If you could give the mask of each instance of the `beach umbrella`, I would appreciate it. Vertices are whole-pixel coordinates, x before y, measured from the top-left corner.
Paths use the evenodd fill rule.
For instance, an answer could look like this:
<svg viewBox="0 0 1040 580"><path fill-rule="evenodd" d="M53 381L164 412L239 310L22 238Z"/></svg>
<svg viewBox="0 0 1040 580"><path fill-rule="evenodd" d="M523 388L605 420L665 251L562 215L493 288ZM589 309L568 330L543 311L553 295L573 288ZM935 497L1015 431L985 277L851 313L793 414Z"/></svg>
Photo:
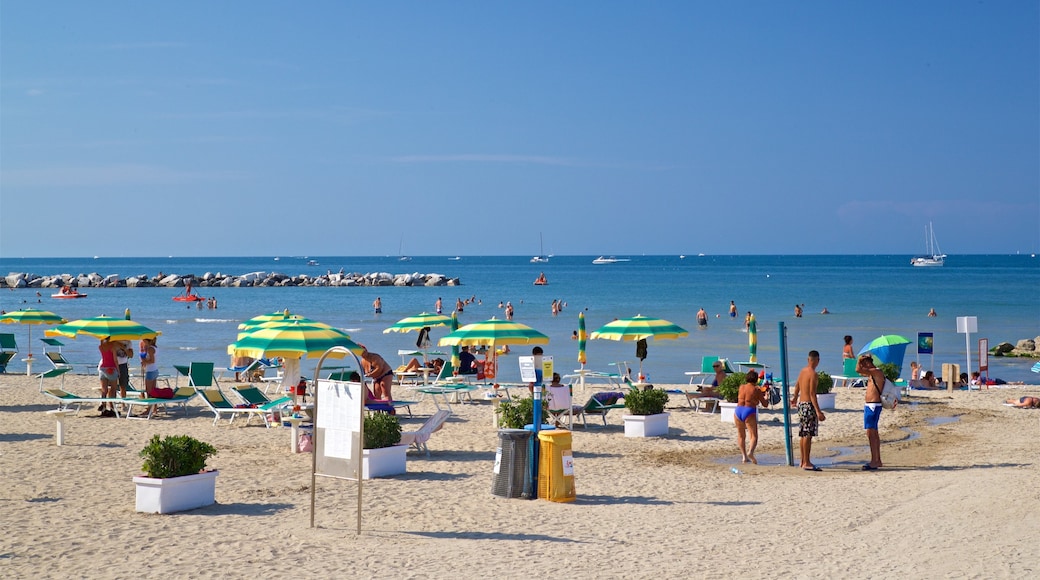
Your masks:
<svg viewBox="0 0 1040 580"><path fill-rule="evenodd" d="M458 344L453 344L451 352L451 364L453 369L458 369L461 363L460 354L460 349ZM452 312L449 327L452 333L460 328L456 310ZM444 344L442 341L440 344Z"/></svg>
<svg viewBox="0 0 1040 580"><path fill-rule="evenodd" d="M451 324L451 318L442 314L428 313L424 312L417 315L408 317L401 320L383 331L383 333L398 332L407 332L420 330L426 327L441 326L447 326Z"/></svg>
<svg viewBox="0 0 1040 580"><path fill-rule="evenodd" d="M291 314L288 309L267 314L256 316L238 325L239 330L246 330L261 324L278 321L289 321L302 318L301 316Z"/></svg>
<svg viewBox="0 0 1040 580"><path fill-rule="evenodd" d="M450 333L438 341L441 346L485 346L493 348L499 345L538 344L548 344L549 337L528 326L518 322L492 318L486 321L465 325Z"/></svg>
<svg viewBox="0 0 1040 580"><path fill-rule="evenodd" d="M689 334L686 330L666 320L638 315L634 317L615 320L599 328L591 334L591 338L621 341L638 341L648 339L661 340L678 338ZM642 375L642 361L645 356L644 351L644 357L640 359L640 375Z"/></svg>
<svg viewBox="0 0 1040 580"><path fill-rule="evenodd" d="M78 320L59 325L45 331L45 336L62 336L74 339L79 335L88 335L100 339L109 338L114 341L137 340L147 338L153 338L162 334L139 323L121 318L114 318L103 315L97 317Z"/></svg>
<svg viewBox="0 0 1040 580"><path fill-rule="evenodd" d="M859 353L860 355L870 352L879 363L890 363L894 364L901 370L906 349L908 344L910 344L910 340L900 335L882 335L872 340L863 347Z"/></svg>
<svg viewBox="0 0 1040 580"><path fill-rule="evenodd" d="M303 316L293 315L288 318L280 319L274 319L264 322L255 323L239 332L236 339L240 339L260 329L282 326L289 324L297 324L324 327L334 329L332 326L322 322L312 320Z"/></svg>
<svg viewBox="0 0 1040 580"><path fill-rule="evenodd" d="M228 347L228 354L235 356L244 356L258 359L264 357L281 357L284 362L282 385L286 387L295 387L299 380L300 372L300 363L303 358L318 358L331 348L337 346L344 347L359 356L364 350L344 332L323 323L302 323L298 321L287 321L285 323L259 328L242 336ZM343 354L333 353L332 358L342 358Z"/></svg>
<svg viewBox="0 0 1040 580"><path fill-rule="evenodd" d="M587 337L584 312L579 313L578 330L578 361L583 368L587 361L586 349Z"/></svg>
<svg viewBox="0 0 1040 580"><path fill-rule="evenodd" d="M32 349L31 334L32 326L44 324L51 325L66 323L67 320L54 313L49 311L28 308L21 310L15 311L0 315L0 323L9 324L17 323L28 326L29 347L28 358L32 358Z"/></svg>
<svg viewBox="0 0 1040 580"><path fill-rule="evenodd" d="M753 314L752 314L749 321L748 330L749 354L748 362L753 363L757 363L757 322Z"/></svg>

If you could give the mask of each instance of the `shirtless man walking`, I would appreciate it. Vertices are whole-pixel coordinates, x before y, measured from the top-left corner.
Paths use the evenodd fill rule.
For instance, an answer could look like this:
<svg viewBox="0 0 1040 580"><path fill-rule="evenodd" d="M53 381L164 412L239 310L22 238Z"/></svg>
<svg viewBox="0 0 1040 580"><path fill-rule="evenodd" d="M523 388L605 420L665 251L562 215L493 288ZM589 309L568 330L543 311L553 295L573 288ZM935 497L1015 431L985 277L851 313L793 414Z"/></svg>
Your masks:
<svg viewBox="0 0 1040 580"><path fill-rule="evenodd" d="M879 420L882 410L882 400L881 393L886 380L885 373L874 365L872 356L868 353L861 356L858 361L856 370L858 374L867 377L867 385L865 391L864 424L871 453L871 461L862 467L862 471L873 471L883 466L880 451L880 441L878 427Z"/></svg>
<svg viewBox="0 0 1040 580"><path fill-rule="evenodd" d="M807 366L800 371L791 403L792 407L797 406L800 423L799 433L801 457L800 466L803 470L812 471L822 471L810 461L812 438L818 435L818 423L825 420L825 416L820 408L817 398L818 375L816 369L819 363L820 356L817 350L812 350L808 353Z"/></svg>

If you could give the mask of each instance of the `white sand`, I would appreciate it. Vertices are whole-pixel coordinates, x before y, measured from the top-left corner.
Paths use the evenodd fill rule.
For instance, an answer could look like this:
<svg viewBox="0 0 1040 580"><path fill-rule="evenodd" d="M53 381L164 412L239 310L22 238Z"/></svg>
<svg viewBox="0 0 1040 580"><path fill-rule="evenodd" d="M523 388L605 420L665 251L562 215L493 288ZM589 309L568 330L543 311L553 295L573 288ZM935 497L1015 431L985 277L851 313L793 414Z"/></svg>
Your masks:
<svg viewBox="0 0 1040 580"><path fill-rule="evenodd" d="M1040 492L1037 459L1040 411L1003 407L1004 398L1040 394L1040 387L922 393L882 417L883 471L860 472L866 440L862 428L862 389L838 390L838 411L829 412L813 452L825 469L818 474L778 465L739 466L745 473L736 476L718 457L738 457L733 426L678 405L672 409L670 435L660 439L626 439L618 410L608 415L608 428L575 429L573 441L578 499L572 504L497 498L489 495L497 439L488 403L455 406L456 414L430 442L432 458L410 452L407 475L366 482L362 536L355 536L355 482L318 479L317 528L309 528L309 454L289 454L289 429L212 423L199 402L189 405L189 415L140 421L100 418L92 408L66 420L66 446L54 445L55 420L44 413L55 406L38 392L38 382L16 375L0 375L0 472L2 476L0 575L5 578L266 577L524 578L557 576L649 578L710 577L945 577L1024 578L1040 574ZM154 434L191 434L220 448L208 466L219 469L216 505L180 514L135 514L132 476L140 472L139 449ZM783 431L773 411L764 411L760 457L783 454ZM68 390L90 394L97 379L77 375L66 380ZM829 467L822 458L838 446L854 446L855 455ZM434 408L428 401L415 407L418 417L403 422L415 428ZM930 427L926 418L956 416L956 422ZM904 428L920 434L912 441Z"/></svg>

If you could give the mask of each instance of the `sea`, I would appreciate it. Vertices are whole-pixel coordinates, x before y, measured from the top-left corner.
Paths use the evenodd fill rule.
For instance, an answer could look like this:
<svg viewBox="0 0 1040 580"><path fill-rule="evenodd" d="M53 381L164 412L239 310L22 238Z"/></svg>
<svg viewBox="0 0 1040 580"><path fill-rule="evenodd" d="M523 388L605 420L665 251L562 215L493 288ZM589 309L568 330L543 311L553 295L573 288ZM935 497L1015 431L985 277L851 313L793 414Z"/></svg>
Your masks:
<svg viewBox="0 0 1040 580"><path fill-rule="evenodd" d="M415 349L416 333L384 333L395 321L423 312L432 312L439 297L448 315L458 298L472 300L459 316L461 325L504 316L503 304L512 302L515 319L551 337L545 349L562 375L577 369L577 341L571 338L584 311L588 333L615 319L639 314L666 319L690 331L687 337L650 341L645 361L635 358L635 343L588 340L586 369L611 372L620 366L642 371L652 383L686 383L684 372L699 370L703 356L721 356L737 362L749 360L749 337L743 326L746 312L754 312L758 326L758 360L779 376L782 362L791 377L804 363L809 349L821 352L820 369L837 375L842 369L843 336L852 335L856 352L877 336L896 334L909 339L903 373L913 359L939 374L943 362L978 369L980 338L992 345L1040 336L1040 259L1027 255L949 255L943 268L914 268L908 255L723 255L715 256L643 255L619 256L615 264L592 264L594 256L551 256L549 263L530 263L530 256L416 256L401 262L398 257L300 256L288 257L0 258L0 272L135 276L270 273L319 275L328 272L435 273L460 280L460 286L420 287L290 287L196 288L201 295L217 299L216 310L172 300L183 288L87 288L85 299L55 300L50 289L0 290L0 310L32 307L50 310L70 320L104 314L122 317L128 308L134 320L162 333L158 340L160 368L172 373L172 365L211 360L221 369L229 364L227 346L237 338L239 324L257 315L285 310L338 327L394 364L399 361L398 350ZM989 356L989 377L1040 385L1040 376L1030 370L1035 360ZM82 337L64 340L63 353L85 372L97 359L97 340ZM21 355L42 350L42 327L30 328L11 325L1 330L16 333ZM517 354L529 354L528 347L516 346L499 362L501 382L519 381ZM976 317L977 333L958 333L957 317ZM933 334L933 353L917 353L920 333ZM699 327L695 317L701 307L709 314L707 327ZM440 326L431 332L434 343L449 331ZM383 313L373 313L372 302L379 296ZM555 299L564 305L555 317L550 306ZM304 372L313 371L314 359L303 362ZM729 317L730 301L737 306L738 316ZM549 284L533 285L541 272ZM802 306L803 316L795 317L795 305Z"/></svg>

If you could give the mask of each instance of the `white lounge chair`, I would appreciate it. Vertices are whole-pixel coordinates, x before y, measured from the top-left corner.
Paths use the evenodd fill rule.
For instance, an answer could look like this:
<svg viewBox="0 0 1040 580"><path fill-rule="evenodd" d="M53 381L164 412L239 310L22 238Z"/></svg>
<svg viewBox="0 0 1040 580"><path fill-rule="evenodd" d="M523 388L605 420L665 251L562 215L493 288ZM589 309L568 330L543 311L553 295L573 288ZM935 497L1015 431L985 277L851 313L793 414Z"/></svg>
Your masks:
<svg viewBox="0 0 1040 580"><path fill-rule="evenodd" d="M406 432L402 432L400 443L409 445L419 451L425 451L428 458L431 455L426 443L433 434L441 429L451 413L445 410L437 410L417 431Z"/></svg>

